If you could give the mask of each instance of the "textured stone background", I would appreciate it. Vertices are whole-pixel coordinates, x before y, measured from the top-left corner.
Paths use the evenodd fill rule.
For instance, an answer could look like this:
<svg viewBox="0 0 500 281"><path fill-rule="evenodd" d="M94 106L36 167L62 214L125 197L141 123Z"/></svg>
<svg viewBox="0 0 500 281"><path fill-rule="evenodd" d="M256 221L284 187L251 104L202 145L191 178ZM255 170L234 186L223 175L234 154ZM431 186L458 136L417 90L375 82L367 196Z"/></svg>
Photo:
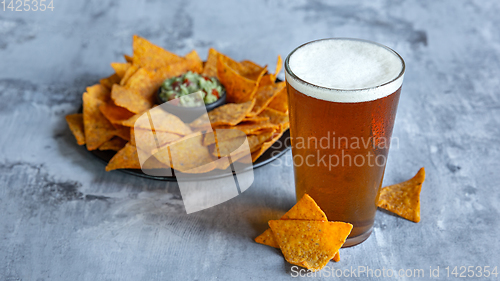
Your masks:
<svg viewBox="0 0 500 281"><path fill-rule="evenodd" d="M254 243L253 238L266 228L267 220L278 217L295 203L290 152L271 165L257 169L254 185L243 194L223 204L195 214L186 215L177 185L134 177L117 171L106 173L102 163L76 144L64 121L64 115L78 110L84 88L112 72L109 62L122 60L122 53L131 53L131 35L138 34L181 55L194 48L204 56L211 46L237 59L250 59L262 64L274 65L277 54L285 56L295 47L310 40L327 37L358 37L383 43L398 51L406 59L407 69L394 134L400 141L399 147L392 147L385 177L385 185L408 179L423 165L428 172L421 196L422 222L415 224L384 212L378 212L373 235L361 245L341 251L341 263L329 263L336 269L365 266L375 269L424 269L427 278L429 266L441 268L440 279L445 279L445 266L500 266L499 225L500 207L500 146L500 32L499 1L295 1L273 0L245 1L204 1L114 0L70 1L54 0L54 12L0 12L0 280L278 280L290 278L291 267L277 250Z"/></svg>

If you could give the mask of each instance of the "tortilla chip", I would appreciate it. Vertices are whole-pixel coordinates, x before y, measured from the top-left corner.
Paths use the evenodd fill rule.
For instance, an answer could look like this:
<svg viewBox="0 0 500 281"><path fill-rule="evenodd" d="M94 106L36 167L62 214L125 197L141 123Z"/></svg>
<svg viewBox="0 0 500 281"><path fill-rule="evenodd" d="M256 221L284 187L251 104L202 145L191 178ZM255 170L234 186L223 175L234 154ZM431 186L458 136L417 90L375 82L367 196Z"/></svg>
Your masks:
<svg viewBox="0 0 500 281"><path fill-rule="evenodd" d="M297 219L308 220L312 220L327 221L327 217L326 215L312 198L307 194L305 194L290 210L283 215L280 219L291 219L295 220Z"/></svg>
<svg viewBox="0 0 500 281"><path fill-rule="evenodd" d="M231 126L230 129L225 130L225 129L220 130L216 130L212 132L208 132L204 135L203 144L206 146L216 143L216 139L215 134L217 134L217 140L219 141L223 141L241 136L244 133L238 130L233 130Z"/></svg>
<svg viewBox="0 0 500 281"><path fill-rule="evenodd" d="M118 151L109 162L105 169L107 171L118 169L141 169L140 163L138 158L137 151L136 147L127 142L124 148Z"/></svg>
<svg viewBox="0 0 500 281"><path fill-rule="evenodd" d="M202 144L203 135L200 133L195 133L179 140L170 145L168 145L173 168L178 171L186 173L204 173L212 170L216 168L215 159L210 153L207 147ZM157 159L162 163L162 159Z"/></svg>
<svg viewBox="0 0 500 281"><path fill-rule="evenodd" d="M155 78L155 74L151 72L144 68L139 68L127 81L124 87L130 90L141 96L145 99L152 103L154 102L155 94L159 87L158 83Z"/></svg>
<svg viewBox="0 0 500 281"><path fill-rule="evenodd" d="M246 117L240 122L253 123L259 123L264 122L269 120L269 118L268 117L260 116L254 116L250 117Z"/></svg>
<svg viewBox="0 0 500 281"><path fill-rule="evenodd" d="M223 84L226 90L226 96L227 102L234 103L240 103L249 101L253 100L258 84L264 73L264 72L258 74L257 79L255 80L250 79L238 73L238 71L228 66L229 61L226 56L219 55L217 65L217 71L220 82Z"/></svg>
<svg viewBox="0 0 500 281"><path fill-rule="evenodd" d="M113 124L113 125L115 128L115 133L114 135L126 140L129 141L131 140L131 128L121 125L117 124Z"/></svg>
<svg viewBox="0 0 500 281"><path fill-rule="evenodd" d="M231 128L236 129L242 131L246 134L248 135L253 134L260 134L265 132L274 131L278 128L277 126L271 123L267 120L268 121L258 122L242 122L235 126L219 126L215 128L218 129L227 129Z"/></svg>
<svg viewBox="0 0 500 281"><path fill-rule="evenodd" d="M223 158L216 161L217 163L216 169L224 170L228 168L231 164L240 159L246 156L248 157L252 157L246 152L239 152L241 153L233 154L227 158Z"/></svg>
<svg viewBox="0 0 500 281"><path fill-rule="evenodd" d="M139 67L140 66L135 65L131 65L127 70L124 75L121 79L119 83L121 86L125 86L129 79L138 71Z"/></svg>
<svg viewBox="0 0 500 281"><path fill-rule="evenodd" d="M104 86L100 84L96 84L92 86L86 88L87 93L91 96L102 101L107 102L110 98L110 93L109 89Z"/></svg>
<svg viewBox="0 0 500 281"><path fill-rule="evenodd" d="M258 87L261 87L274 84L275 82L275 78L273 74L265 74L260 81Z"/></svg>
<svg viewBox="0 0 500 281"><path fill-rule="evenodd" d="M250 152L253 152L259 149L261 145L272 137L273 132L267 132L262 134L256 135L247 136L241 131L231 129L233 130L217 130L216 132L230 131L234 131L239 132L238 136L228 139L223 140L219 140L220 134L218 132L216 136L217 140L217 147L219 148L212 153L214 156L223 157L238 153L237 149L244 143L245 139L247 139Z"/></svg>
<svg viewBox="0 0 500 281"><path fill-rule="evenodd" d="M113 137L113 138L102 144L98 149L101 150L109 150L118 151L120 150L126 145L127 141L119 137Z"/></svg>
<svg viewBox="0 0 500 281"><path fill-rule="evenodd" d="M85 138L83 120L83 114L79 113L80 114L71 114L66 116L65 118L72 133L77 141L78 145L84 145L85 143Z"/></svg>
<svg viewBox="0 0 500 281"><path fill-rule="evenodd" d="M257 115L263 111L268 105L275 96L286 86L286 82L280 82L278 83L277 83L261 87L259 87L255 95L255 99L256 99L255 105L250 113L251 117Z"/></svg>
<svg viewBox="0 0 500 281"><path fill-rule="evenodd" d="M146 111L152 107L153 103L147 100L133 91L125 88L119 85L115 84L112 89L111 96L115 104L121 107L125 108L131 112L136 113L140 113Z"/></svg>
<svg viewBox="0 0 500 281"><path fill-rule="evenodd" d="M268 118L270 123L279 126L282 132L289 128L289 118L288 114L283 113L279 111L270 108L266 108L257 116L261 117L265 117Z"/></svg>
<svg viewBox="0 0 500 281"><path fill-rule="evenodd" d="M341 222L315 221L291 220L272 220L268 222L272 230L274 237L287 261L292 264L304 267L313 271L317 271L321 269L333 258L344 243L352 228L352 224Z"/></svg>
<svg viewBox="0 0 500 281"><path fill-rule="evenodd" d="M421 168L415 176L409 180L398 184L388 186L381 189L379 197L378 206L411 221L418 223L420 220L420 195L422 184L425 179L425 169Z"/></svg>
<svg viewBox="0 0 500 281"><path fill-rule="evenodd" d="M145 67L149 69L155 69L160 68L166 66L170 64L176 63L184 60L183 58L176 55L158 46L139 36L134 35L133 40L133 64L141 67Z"/></svg>
<svg viewBox="0 0 500 281"><path fill-rule="evenodd" d="M240 62L241 67L240 68L238 72L241 75L247 78L255 81L259 79L259 77L263 76L266 72L267 67L265 66L263 67L253 62L248 60L245 60Z"/></svg>
<svg viewBox="0 0 500 281"><path fill-rule="evenodd" d="M100 84L107 88L109 90L110 90L112 89L112 85L120 83L121 78L115 73L110 76L102 79L100 80Z"/></svg>
<svg viewBox="0 0 500 281"><path fill-rule="evenodd" d="M254 152L265 142L272 138L273 134L272 130L261 134L255 135L251 135L247 137L248 143L249 144L250 152Z"/></svg>
<svg viewBox="0 0 500 281"><path fill-rule="evenodd" d="M115 124L119 124L135 115L131 112L125 108L117 106L113 103L112 102L108 102L108 103L103 104L98 108L101 112L111 123Z"/></svg>
<svg viewBox="0 0 500 281"><path fill-rule="evenodd" d="M340 257L339 252L338 250L337 252L333 258L334 263L335 262L339 262L340 261Z"/></svg>
<svg viewBox="0 0 500 281"><path fill-rule="evenodd" d="M204 66L202 74L209 77L217 77L217 64L219 52L212 48L210 48L208 54L207 60Z"/></svg>
<svg viewBox="0 0 500 281"><path fill-rule="evenodd" d="M293 207L280 218L282 220L309 220L326 221L328 220L326 215L311 197L306 193ZM273 247L278 248L280 247L275 240L270 227L267 230L256 238L255 239L256 242Z"/></svg>
<svg viewBox="0 0 500 281"><path fill-rule="evenodd" d="M278 132L280 133L275 133L272 139L268 141L264 142L260 148L254 152L252 152L252 161L254 162L269 148L277 141L279 140L282 135L282 132Z"/></svg>
<svg viewBox="0 0 500 281"><path fill-rule="evenodd" d="M124 56L124 58L126 61L127 62L132 64L133 63L133 59L132 56L126 54L122 55Z"/></svg>
<svg viewBox="0 0 500 281"><path fill-rule="evenodd" d="M182 137L179 135L167 132L155 131L148 130L144 129L140 129L134 130L132 127L131 135L132 137L130 142L143 151L151 154L160 147L165 146L165 145L181 139ZM154 142L150 141L150 140L154 139Z"/></svg>
<svg viewBox="0 0 500 281"><path fill-rule="evenodd" d="M280 91L271 101L268 106L268 108L271 108L284 113L288 114L288 100L287 91L286 87Z"/></svg>
<svg viewBox="0 0 500 281"><path fill-rule="evenodd" d="M254 241L258 243L276 248L279 248L279 246L275 240L274 237L273 233L271 229L271 228L266 229L263 233L254 239Z"/></svg>
<svg viewBox="0 0 500 281"><path fill-rule="evenodd" d="M94 150L114 136L115 129L113 126L105 117L100 111L98 107L105 103L104 102L92 96L88 93L83 93L83 117L85 136L86 145L88 150Z"/></svg>
<svg viewBox="0 0 500 281"><path fill-rule="evenodd" d="M233 103L228 103L224 105L218 107L208 113L208 119L206 114L204 114L189 125L192 127L206 127L222 125L231 125L233 126L241 122L250 111L254 105L255 99L247 102L237 104Z"/></svg>
<svg viewBox="0 0 500 281"><path fill-rule="evenodd" d="M163 110L159 107L156 107L148 112L153 123L154 129L156 131L168 132L184 136L192 133L191 129L180 119L178 117ZM138 114L123 122L122 121L122 125L143 129L152 130L149 118L139 118L143 114Z"/></svg>
<svg viewBox="0 0 500 281"><path fill-rule="evenodd" d="M129 63L123 63L113 62L115 63L111 63L111 67L115 70L115 73L120 77L120 81L121 80L127 71L131 66L133 64Z"/></svg>
<svg viewBox="0 0 500 281"><path fill-rule="evenodd" d="M276 79L276 78L280 72L282 67L283 63L282 59L280 55L278 55L277 60L277 62L274 75L275 79Z"/></svg>
<svg viewBox="0 0 500 281"><path fill-rule="evenodd" d="M187 54L184 58L189 61L191 61L192 68L191 71L197 73L201 73L203 70L203 62L196 51L197 50L192 50L191 52Z"/></svg>

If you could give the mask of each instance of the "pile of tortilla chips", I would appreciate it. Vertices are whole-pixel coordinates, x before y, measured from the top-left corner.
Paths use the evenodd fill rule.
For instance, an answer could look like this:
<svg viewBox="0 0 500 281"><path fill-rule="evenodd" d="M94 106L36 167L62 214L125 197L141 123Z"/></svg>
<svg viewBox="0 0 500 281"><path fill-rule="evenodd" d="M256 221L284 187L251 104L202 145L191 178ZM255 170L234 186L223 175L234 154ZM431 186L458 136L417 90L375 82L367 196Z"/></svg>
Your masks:
<svg viewBox="0 0 500 281"><path fill-rule="evenodd" d="M304 267L313 271L321 270L332 258L336 262L340 260L339 254L339 250L352 230L352 224L341 222L329 222L325 214L310 196L305 194L300 201L278 220L273 220L269 221L270 228L255 239L256 242L276 248L280 248L285 258L289 263Z"/></svg>
<svg viewBox="0 0 500 281"><path fill-rule="evenodd" d="M185 124L176 116L164 112L162 125L154 128L155 138L162 147L190 139L181 147L187 151L179 156L183 158L182 165L174 167L168 157L159 153L155 161L148 161L150 168L162 168L169 167L184 172L222 157L218 147L223 148L225 155L241 140L221 129L238 129L247 134L253 162L273 144L289 126L287 96L284 82L275 83L276 77L281 68L282 62L279 56L275 74L268 73L266 66L262 67L250 61L237 62L213 49L209 50L207 61L203 62L194 50L183 57L179 56L151 43L145 39L135 35L133 39L133 56L124 55L126 62L110 63L115 73L107 78L101 79L99 84L88 87L83 95L83 113L66 115L67 122L79 145L86 144L87 150L113 150L117 152L106 167L107 171L118 169L141 169L135 139L141 138L153 131L148 124L138 126L140 132L134 132L135 121L146 112L153 112L156 92L164 80L190 71L218 78L226 89L227 103L210 112L207 118L201 118L190 124ZM194 170L196 172L205 172L216 168L225 169L212 164L209 168ZM199 133L210 129L216 131L210 136ZM220 135L215 132L220 129Z"/></svg>

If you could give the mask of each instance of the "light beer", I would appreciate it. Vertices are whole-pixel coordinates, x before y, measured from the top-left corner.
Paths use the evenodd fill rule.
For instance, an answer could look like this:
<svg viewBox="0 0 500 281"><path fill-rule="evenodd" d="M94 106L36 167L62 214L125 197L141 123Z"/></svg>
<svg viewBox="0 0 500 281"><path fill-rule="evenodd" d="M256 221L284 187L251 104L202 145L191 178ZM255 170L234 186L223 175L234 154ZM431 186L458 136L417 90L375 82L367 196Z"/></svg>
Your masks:
<svg viewBox="0 0 500 281"><path fill-rule="evenodd" d="M370 236L377 207L378 193L382 183L404 72L404 62L399 55L387 47L371 42L354 39L326 39L311 42L297 48L287 58L285 64L290 113L290 128L297 200L307 193L314 199L326 214L330 221L341 221L353 224L353 229L344 246L348 247L360 243Z"/></svg>

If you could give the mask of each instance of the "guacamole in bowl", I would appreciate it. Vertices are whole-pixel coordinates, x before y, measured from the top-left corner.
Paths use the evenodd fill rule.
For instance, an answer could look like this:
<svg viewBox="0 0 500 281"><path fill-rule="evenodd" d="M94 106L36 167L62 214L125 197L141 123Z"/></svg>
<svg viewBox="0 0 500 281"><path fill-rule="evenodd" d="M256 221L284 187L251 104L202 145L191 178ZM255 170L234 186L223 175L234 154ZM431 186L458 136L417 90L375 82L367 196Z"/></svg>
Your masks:
<svg viewBox="0 0 500 281"><path fill-rule="evenodd" d="M222 98L225 98L225 89L216 77L209 77L189 71L188 72L178 76L166 79L162 84L159 90L158 95L160 101L163 102L175 101L170 103L176 103L177 106L188 107L196 107L215 103Z"/></svg>

